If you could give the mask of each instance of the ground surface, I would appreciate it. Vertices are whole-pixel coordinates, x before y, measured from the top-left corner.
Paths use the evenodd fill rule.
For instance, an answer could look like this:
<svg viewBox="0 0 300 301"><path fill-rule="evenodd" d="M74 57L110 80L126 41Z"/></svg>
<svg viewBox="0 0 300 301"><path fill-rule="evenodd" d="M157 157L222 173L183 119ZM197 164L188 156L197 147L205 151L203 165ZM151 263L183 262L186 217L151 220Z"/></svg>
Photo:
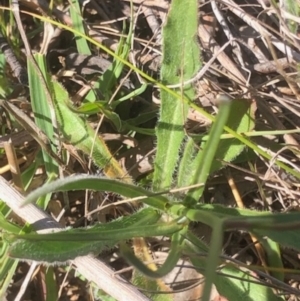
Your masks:
<svg viewBox="0 0 300 301"><path fill-rule="evenodd" d="M220 1L216 4L208 0L199 2L199 26L198 37L203 59L207 70L200 78L199 73L193 80L197 93L196 103L210 112L214 112L215 101L217 94L227 94L237 98L250 98L256 106L256 130L280 130L297 129L300 125L299 110L300 92L298 80L297 64L300 60L299 16L289 23L287 7L277 9L267 0ZM252 209L279 212L299 209L299 195L298 180L278 171L275 165L256 156L241 164L234 163L211 177L204 196L207 203L218 203L228 206L244 206ZM47 46L47 63L52 73L58 76L68 90L76 106L81 100L80 91L91 86L96 76L107 69L112 60L108 55L92 46L92 56L78 55L74 38L70 32L56 29ZM161 56L161 30L167 16L169 3L163 0L143 1L134 0L134 43L128 60L155 78L159 79ZM155 153L155 136L139 134L133 138L122 132L117 132L109 120L104 120L99 130L122 165L136 181L145 180L147 175L151 174L153 158ZM84 3L82 11L87 33L114 51L122 34L124 20L129 26L130 10L130 1L113 0ZM102 211L89 215L90 211L99 208L103 202L113 202L119 199L116 195L95 194L73 193L69 195L70 209L61 221L62 225L82 226L99 221L108 221L131 209L125 206ZM145 112L155 111L154 117L141 124L142 128L154 129L160 101L158 89L150 86L141 95L119 106L116 111L122 120L134 118ZM295 169L299 168L299 134L287 134L279 136L254 137L254 141L266 149L276 144L271 153L286 159ZM240 261L249 264L262 266L262 259L248 234L232 231L225 236L224 252L229 256L237 256ZM59 300L92 300L93 291L87 283L75 277L73 271L63 280L66 270L62 268L55 268L56 281L61 290ZM299 253L285 248L282 252L284 267L295 271L286 274L285 282L298 290ZM40 51L44 32L30 16L22 14L23 25L33 51ZM43 300L45 269L41 266L33 276L29 286L21 300ZM189 134L206 132L211 122L190 109L186 129ZM70 147L71 158L69 165L75 172L99 172L95 166L88 167L88 159ZM22 263L17 270L14 280L8 291L7 300L14 300L28 269L28 264ZM127 93L140 85L140 78L132 72L128 77L125 70L117 88ZM21 166L21 172L32 164L37 146L25 132L26 147L20 150L28 156ZM55 3L53 13L59 21L71 26L72 21L67 13L68 3ZM115 249L102 256L117 270L126 266L122 259L116 259ZM49 212L56 217L64 205L62 194L50 202ZM41 3L20 1L21 9L37 12L46 8ZM209 243L211 230L195 224L195 232ZM40 186L44 179L43 172L35 177L32 188ZM98 123L101 115L93 115L90 119L93 126ZM25 66L25 57L21 52L16 54L20 59L21 65ZM3 169L2 176L11 181L11 174ZM8 161L2 155L0 165L5 167ZM287 300L299 300L289 292ZM15 145L20 147L20 137L15 139ZM100 88L97 92L100 98L104 97ZM243 9L247 14L238 14L239 9ZM230 41L224 51L219 49ZM73 70L71 78L65 73ZM155 247L157 252L167 249ZM11 80L17 83L10 71ZM124 275L130 279L131 272ZM240 198L233 192L239 192Z"/></svg>

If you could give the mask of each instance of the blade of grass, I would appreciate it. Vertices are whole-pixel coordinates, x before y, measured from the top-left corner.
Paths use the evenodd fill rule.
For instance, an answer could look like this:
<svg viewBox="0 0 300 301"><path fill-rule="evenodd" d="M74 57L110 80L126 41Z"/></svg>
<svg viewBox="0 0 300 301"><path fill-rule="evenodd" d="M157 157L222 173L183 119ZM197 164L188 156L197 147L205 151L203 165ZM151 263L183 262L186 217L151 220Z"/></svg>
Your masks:
<svg viewBox="0 0 300 301"><path fill-rule="evenodd" d="M216 269L218 265L219 261L219 255L221 252L223 241L223 230L224 232L223 224L222 220L220 220L215 223L214 222L213 230L209 252L205 269L205 284L203 290L202 299L200 300L205 301L209 301L210 299L211 288L216 277Z"/></svg>
<svg viewBox="0 0 300 301"><path fill-rule="evenodd" d="M215 159L215 155L218 149L221 134L230 114L232 104L230 100L225 100L220 103L219 111L217 116L216 121L211 128L208 141L205 144L203 151L200 151L192 164L193 168L189 182L190 186L197 183L206 183L207 179L210 174L211 168ZM184 203L188 205L188 206L192 206L197 203L199 199L202 195L205 185L196 189L190 190L184 200Z"/></svg>
<svg viewBox="0 0 300 301"><path fill-rule="evenodd" d="M133 33L134 14L133 9L133 5L130 1L131 17L130 24L126 40L123 35L121 36L115 55L113 62L110 66L103 74L96 83L95 88L101 88L102 92L104 96L107 100L111 100L115 86L119 78L122 73L124 68L124 63L121 61L123 60L126 61L128 57L130 50ZM125 33L125 21L123 24L123 33ZM122 60L118 60L117 57L120 57ZM114 102L113 102L112 105L114 109Z"/></svg>
<svg viewBox="0 0 300 301"><path fill-rule="evenodd" d="M13 277L16 270L18 266L19 261L8 258L7 254L5 253L2 257L0 261L0 300L4 300L5 295Z"/></svg>
<svg viewBox="0 0 300 301"><path fill-rule="evenodd" d="M79 32L83 35L85 35L85 28L82 17L79 4L79 1L75 0L70 0L70 14L74 28L75 30ZM80 35L75 35L75 39L78 52L81 54L91 55L92 54L86 39L82 38L82 36Z"/></svg>
<svg viewBox="0 0 300 301"><path fill-rule="evenodd" d="M284 274L283 269L284 271L284 266L282 260L282 256L279 244L269 238L262 239L261 237L260 242L261 246L262 245L264 250L267 257L267 262L270 267L274 268L276 269L270 271L270 274L274 277L281 281L284 281Z"/></svg>
<svg viewBox="0 0 300 301"><path fill-rule="evenodd" d="M253 130L255 123L255 114L256 108L255 103L245 100L236 99L231 101L232 102L230 112L227 120L226 125L237 133L242 133L247 132ZM210 172L211 173L223 167L222 161L231 162L245 149L246 145L239 141L233 138L233 139L220 140L219 143L218 148L215 155L215 159L211 167Z"/></svg>
<svg viewBox="0 0 300 301"><path fill-rule="evenodd" d="M42 84L39 76L36 72L35 66L28 59L28 71L29 87L31 99L31 103L34 115L35 121L37 125L47 136L53 142L50 146L53 152L57 154L57 148L54 146L58 143L54 138L54 130L52 122L51 112L49 107L47 98L43 84ZM43 156L45 164L46 171L49 177L53 174L58 174L58 166L55 160L50 157L46 151L43 151ZM46 69L46 64L44 55L39 54L35 54L34 58L43 75L45 79L46 84L50 82L49 75Z"/></svg>
<svg viewBox="0 0 300 301"><path fill-rule="evenodd" d="M45 277L46 295L46 300L44 301L57 301L59 296L58 295L58 291L56 279L55 272L53 267L43 267L44 271L46 269L45 273Z"/></svg>

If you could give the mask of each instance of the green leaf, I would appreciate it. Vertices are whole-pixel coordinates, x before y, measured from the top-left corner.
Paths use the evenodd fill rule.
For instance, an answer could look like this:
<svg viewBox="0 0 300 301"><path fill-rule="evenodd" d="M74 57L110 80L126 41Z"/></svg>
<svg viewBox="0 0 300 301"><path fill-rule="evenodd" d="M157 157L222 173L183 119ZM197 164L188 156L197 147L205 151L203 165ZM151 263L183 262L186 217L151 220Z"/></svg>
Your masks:
<svg viewBox="0 0 300 301"><path fill-rule="evenodd" d="M89 189L97 191L110 191L121 195L125 197L131 198L135 198L140 197L140 201L144 203L160 210L164 210L168 202L168 199L160 195L156 195L140 187L117 181L96 176L84 175L77 175L75 176L57 180L50 183L46 184L32 192L27 196L23 205L30 203L35 202L39 197L51 192L52 193L58 191L81 190ZM141 197L145 196L145 198Z"/></svg>
<svg viewBox="0 0 300 301"><path fill-rule="evenodd" d="M52 142L51 148L54 153L57 153L57 140L55 139L54 128L52 120L53 117L51 113L52 111L52 107L50 107L45 90L44 84L48 85L50 81L49 75L46 64L45 57L44 55L38 53L34 54L34 58L42 73L46 82L42 81L42 80L37 72L35 67L30 60L27 61L29 85L31 100L32 109L34 113L35 122L39 128L43 131ZM56 161L51 157L48 154L44 149L43 152L43 156L47 173L48 175L53 174L58 174L58 166Z"/></svg>
<svg viewBox="0 0 300 301"><path fill-rule="evenodd" d="M269 238L265 237L266 238L260 238L260 243L262 246L265 252L268 266L272 267L274 269L270 270L270 275L281 281L284 281L284 277L285 277L283 270L284 270L284 265L282 261L282 259L280 247L278 243L274 241Z"/></svg>
<svg viewBox="0 0 300 301"><path fill-rule="evenodd" d="M101 136L97 135L88 123L75 113L70 110L69 97L68 93L60 83L56 81L53 81L53 86L55 97L55 101L56 117L62 133L66 141L92 158L95 164L99 167L104 169L104 172L108 177L121 179L124 181L131 182L131 179L121 167L117 161L113 156Z"/></svg>
<svg viewBox="0 0 300 301"><path fill-rule="evenodd" d="M4 239L10 244L9 253L9 257L46 262L64 262L71 259L91 253L100 252L105 249L112 247L120 241L130 239L134 237L141 237L166 235L170 235L182 229L182 226L175 221L167 223L156 223L160 217L157 211L150 208L145 208L136 213L126 217L122 217L109 223L104 224L100 224L90 228L77 229L73 229L47 234L27 234L19 235L4 233Z"/></svg>
<svg viewBox="0 0 300 301"><path fill-rule="evenodd" d="M45 273L45 277L46 295L46 301L54 301L58 300L59 296L58 295L58 290L57 283L55 278L56 276L53 267L47 267ZM45 270L45 267L42 268Z"/></svg>
<svg viewBox="0 0 300 301"><path fill-rule="evenodd" d="M219 271L227 276L218 275L215 280L215 284L219 293L226 298L231 301L237 301L241 300L246 301L282 301L285 299L275 295L271 288L266 286L259 283L254 283L250 281L255 280L250 271L242 271L235 268L231 268L227 266Z"/></svg>
<svg viewBox="0 0 300 301"><path fill-rule="evenodd" d="M296 230L282 231L275 230L269 229L271 230L254 230L253 233L257 233L261 236L266 236L283 246L296 249L296 250L300 251L300 235L299 230L295 229ZM299 218L300 221L300 215L298 218ZM287 219L289 218L287 215ZM299 227L300 229L300 224Z"/></svg>
<svg viewBox="0 0 300 301"><path fill-rule="evenodd" d="M280 213L263 212L247 209L231 208L220 205L199 204L193 209L184 209L181 207L174 206L174 214L178 208L177 215L184 215L193 221L202 221L201 218L207 214L212 218L223 219L225 223L226 230L239 229L250 230L250 229L262 231L269 231L274 229L274 232L283 231L281 232L297 229L300 225L300 212Z"/></svg>
<svg viewBox="0 0 300 301"><path fill-rule="evenodd" d="M5 300L4 298L6 295L8 287L11 285L11 282L18 265L18 260L14 260L10 258L8 258L7 253L6 251L5 253L0 260L0 300Z"/></svg>
<svg viewBox="0 0 300 301"><path fill-rule="evenodd" d="M296 2L298 1L290 0L284 0L282 3L284 11L285 10L295 17L299 17L300 15L300 7L299 3ZM292 33L296 34L299 27L299 23L293 20L289 19L286 20L288 26ZM278 13L280 10L281 9L278 9Z"/></svg>
<svg viewBox="0 0 300 301"><path fill-rule="evenodd" d="M120 249L123 256L128 262L131 265L135 267L138 271L142 273L146 276L152 278L161 278L173 270L179 259L180 259L183 242L183 236L186 232L186 228L182 229L184 230L179 231L172 235L170 251L167 258L160 268L154 271L150 269L135 256L133 254L130 249L126 244L122 244Z"/></svg>
<svg viewBox="0 0 300 301"><path fill-rule="evenodd" d="M233 100L231 106L230 113L226 125L237 133L242 133L249 132L253 130L255 125L255 103L243 99L241 100ZM240 141L234 138L229 139L222 139L219 143L218 149L215 155L216 161L215 159L211 168L210 173L211 173L223 167L223 163L220 161L231 162L245 149L246 145Z"/></svg>
<svg viewBox="0 0 300 301"><path fill-rule="evenodd" d="M192 138L188 137L187 137L186 141L184 141L183 153L181 159L178 171L177 180L177 187L187 187L191 181L190 177L191 173L192 172L190 171L195 169L194 162L197 150L195 146L195 142Z"/></svg>
<svg viewBox="0 0 300 301"><path fill-rule="evenodd" d="M0 226L1 230L4 230L8 232L17 234L18 233L21 231L20 227L6 220L6 219L0 211Z"/></svg>
<svg viewBox="0 0 300 301"><path fill-rule="evenodd" d="M197 10L199 2L194 0L190 1L174 0L171 5L166 24L163 30L163 57L161 69L161 79L164 84L176 84L191 79L200 68L200 57L199 46L196 39L198 24L197 25L198 15ZM185 134L184 127L188 108L187 104L180 101L172 94L165 90L161 90L161 102L159 118L157 126L157 151L154 165L155 169L153 177L153 187L155 191L169 189L173 180L173 175L178 159L181 144ZM189 99L194 99L194 91L191 85L187 85L182 90L183 95Z"/></svg>
<svg viewBox="0 0 300 301"><path fill-rule="evenodd" d="M79 3L79 1L75 0L71 0L70 3L70 15L72 20L72 24L75 30L79 32L83 35L85 35L85 27L83 22L83 18L81 14ZM87 40L78 35L76 35L75 42L76 40L77 49L80 54L82 54L91 55L92 54L88 45Z"/></svg>
<svg viewBox="0 0 300 301"><path fill-rule="evenodd" d="M219 141L225 125L229 117L230 112L232 112L232 105L230 100L226 100L221 102L218 114L209 134L209 138L192 163L192 169L190 170L190 174L188 184L193 185L199 183L205 184L212 168L214 161L216 152L220 149ZM184 202L189 206L196 204L201 196L204 190L204 184L201 187L189 190L186 197L185 196Z"/></svg>
<svg viewBox="0 0 300 301"><path fill-rule="evenodd" d="M43 155L41 151L39 151L35 157L35 160L22 172L21 176L22 178L22 182L26 191L28 192L28 188L30 185L36 174L36 170L39 169L37 168L43 164Z"/></svg>
<svg viewBox="0 0 300 301"><path fill-rule="evenodd" d="M261 283L256 283L259 281L253 277L250 270L241 270L233 266L227 265L221 269L218 269L218 273L215 278L214 282L220 295L225 297L231 301L264 301L262 300L269 301L269 300L276 301L284 300L274 294L271 288L267 287ZM210 250L207 246L193 234L189 232L187 236L186 245L186 252L193 254L190 258L191 261L195 267L199 272L203 272L207 259L207 258L202 255L205 254Z"/></svg>
<svg viewBox="0 0 300 301"><path fill-rule="evenodd" d="M134 17L133 6L131 2L131 20L129 30L127 36L127 38L121 37L115 54L113 63L111 65L103 74L100 78L98 83L106 98L110 99L113 93L112 91L123 71L124 67L124 61L126 62L131 48L131 44L133 33L133 29ZM124 29L125 29L125 22L124 23Z"/></svg>
<svg viewBox="0 0 300 301"><path fill-rule="evenodd" d="M83 104L79 107L77 108L70 106L69 108L74 112L80 114L84 114L89 115L96 114L102 111L107 105L107 101L97 101L92 103L88 102Z"/></svg>
<svg viewBox="0 0 300 301"><path fill-rule="evenodd" d="M300 251L300 234L298 230L300 226L300 213L278 213L262 212L246 209L230 208L219 205L209 205L199 205L195 206L195 209L185 209L182 207L176 205L170 208L170 211L180 216L185 216L191 220L205 223L213 228L215 223L221 219L225 221L224 228L226 230L238 229L250 231L261 237L266 236L284 246L294 248Z"/></svg>
<svg viewBox="0 0 300 301"><path fill-rule="evenodd" d="M143 83L140 87L127 94L119 99L113 101L112 106L114 108L121 103L125 101L135 97L143 93L149 85L145 83Z"/></svg>
<svg viewBox="0 0 300 301"><path fill-rule="evenodd" d="M92 253L99 253L112 247L118 242L114 241L109 241L85 242L79 241L73 242L49 241L38 241L38 243L35 241L28 241L25 239L18 239L15 243L10 246L8 255L12 258L17 258L25 260L33 260L38 262L49 263L64 263L68 260L74 259L78 256L83 256Z"/></svg>

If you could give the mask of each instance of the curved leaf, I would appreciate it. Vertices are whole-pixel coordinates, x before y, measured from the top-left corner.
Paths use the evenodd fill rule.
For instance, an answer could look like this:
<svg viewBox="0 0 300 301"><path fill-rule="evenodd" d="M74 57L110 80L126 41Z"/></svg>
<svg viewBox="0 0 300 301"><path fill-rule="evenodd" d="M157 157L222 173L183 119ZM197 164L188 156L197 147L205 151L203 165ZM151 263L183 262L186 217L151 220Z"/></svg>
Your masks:
<svg viewBox="0 0 300 301"><path fill-rule="evenodd" d="M161 210L165 210L165 206L168 202L168 199L162 196L154 194L140 187L121 182L114 180L103 178L98 177L100 176L80 175L75 176L57 180L52 182L53 183L46 184L32 192L27 196L23 205L34 202L41 196L51 192L61 191L78 190L82 190L89 189L97 191L108 191L116 193L129 198L135 198L140 197L140 201ZM141 198L144 196L146 198Z"/></svg>
<svg viewBox="0 0 300 301"><path fill-rule="evenodd" d="M58 232L46 234L26 234L18 235L7 233L4 234L4 239L10 244L9 251L9 257L46 262L64 262L71 259L91 253L98 253L113 246L120 241L142 236L163 235L171 234L183 228L175 222L165 223L156 223L161 216L157 211L150 208L145 208L129 216L120 218L109 223L97 225L91 228L73 229L69 229Z"/></svg>

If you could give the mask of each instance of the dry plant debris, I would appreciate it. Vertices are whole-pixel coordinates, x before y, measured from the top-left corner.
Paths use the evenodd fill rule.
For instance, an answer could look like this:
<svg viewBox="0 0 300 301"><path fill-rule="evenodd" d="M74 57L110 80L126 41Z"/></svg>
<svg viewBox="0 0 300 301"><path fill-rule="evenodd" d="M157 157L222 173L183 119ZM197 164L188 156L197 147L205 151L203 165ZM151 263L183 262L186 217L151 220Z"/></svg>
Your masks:
<svg viewBox="0 0 300 301"><path fill-rule="evenodd" d="M260 131L287 131L283 136L267 135L253 138L256 144L266 150L275 158L279 158L299 172L299 134L287 132L300 127L299 111L300 97L298 66L300 59L300 39L299 16L291 14L286 7L278 7L268 0L208 0L199 2L199 18L198 39L204 61L204 67L191 81L197 89L196 103L210 112L214 112L216 95L225 94L238 99L244 98L251 99L257 106L255 130ZM215 175L210 181L205 193L207 202L220 203L229 206L238 206L275 212L299 210L299 184L297 179L279 170L273 162L268 162L262 158L256 157L243 164L231 164L222 172ZM25 33L31 33L29 39L31 50L45 49L51 71L62 80L77 105L92 87L95 74L103 74L112 62L110 57L96 49L89 55L77 54L74 38L69 32L55 27L46 40L29 15L21 14ZM155 78L159 77L161 54L161 30L168 13L169 3L163 0L143 1L133 0L135 16L134 39L129 57L130 62ZM133 138L124 133L116 132L110 121L106 120L101 124L100 131L122 165L136 181L146 178L153 168L152 164L155 153L155 141L153 136L140 134ZM116 52L119 39L123 34L123 21L129 22L130 14L130 1L126 0L84 2L81 8L87 34ZM8 180L13 180L20 192L24 189L20 183L21 173L34 162L37 144L26 131L14 131L9 120L2 111L1 123L11 129L11 133L3 134L0 138L0 148L10 143L13 147L6 149L6 157L0 156L1 176ZM127 212L131 208L124 206L113 207L101 212L102 205L118 200L117 196L111 194L103 195L75 193L69 196L70 210L61 219L61 224L81 226L96 220L104 222ZM240 232L233 232L227 235L224 250L227 255L247 264L264 266L264 257L248 235ZM119 109L118 114L123 120L135 118L142 113L154 111L153 117L143 124L143 128L154 129L156 113L160 104L157 87L149 87L146 91ZM92 291L79 280L74 281L74 273L70 273L62 282L62 276L66 271L55 267L61 300L91 300ZM13 57L5 40L1 36L0 47L11 67L11 72L5 69L11 81L24 83L24 69L26 59L21 52L15 54L22 60L8 60ZM43 278L46 272L44 268L37 268L24 295L20 300L43 300ZM87 159L70 146L66 146L70 155L68 170L75 172L96 173L95 167L90 165ZM204 133L211 122L190 108L186 127L188 134ZM47 1L22 1L18 2L21 9L46 16L50 13ZM67 12L68 3L54 0L52 14L57 20L72 27L72 20ZM19 268L8 291L7 300L13 300L29 268L23 263ZM285 269L299 270L299 253L291 249L282 250ZM125 74L116 89L128 92L142 80L137 73ZM118 269L125 268L125 263L120 260L113 251L105 255L108 262ZM287 272L285 282L299 291L299 275ZM60 194L58 200L51 203L50 212L55 217L59 216L63 200ZM36 175L30 189L40 186L46 177L41 169ZM30 117L32 112L29 103L15 101L15 105ZM210 231L195 224L195 232L209 242ZM193 300L199 297L198 291L192 289L185 295L180 295L182 300ZM169 247L153 247L153 257ZM285 300L300 300L292 291ZM11 165L21 166L16 175L11 172ZM97 126L100 116L94 114L91 122ZM29 97L25 88L22 97ZM217 293L213 300L221 300ZM21 98L17 93L11 99ZM193 285L192 281L182 288ZM130 278L131 272L125 275Z"/></svg>

